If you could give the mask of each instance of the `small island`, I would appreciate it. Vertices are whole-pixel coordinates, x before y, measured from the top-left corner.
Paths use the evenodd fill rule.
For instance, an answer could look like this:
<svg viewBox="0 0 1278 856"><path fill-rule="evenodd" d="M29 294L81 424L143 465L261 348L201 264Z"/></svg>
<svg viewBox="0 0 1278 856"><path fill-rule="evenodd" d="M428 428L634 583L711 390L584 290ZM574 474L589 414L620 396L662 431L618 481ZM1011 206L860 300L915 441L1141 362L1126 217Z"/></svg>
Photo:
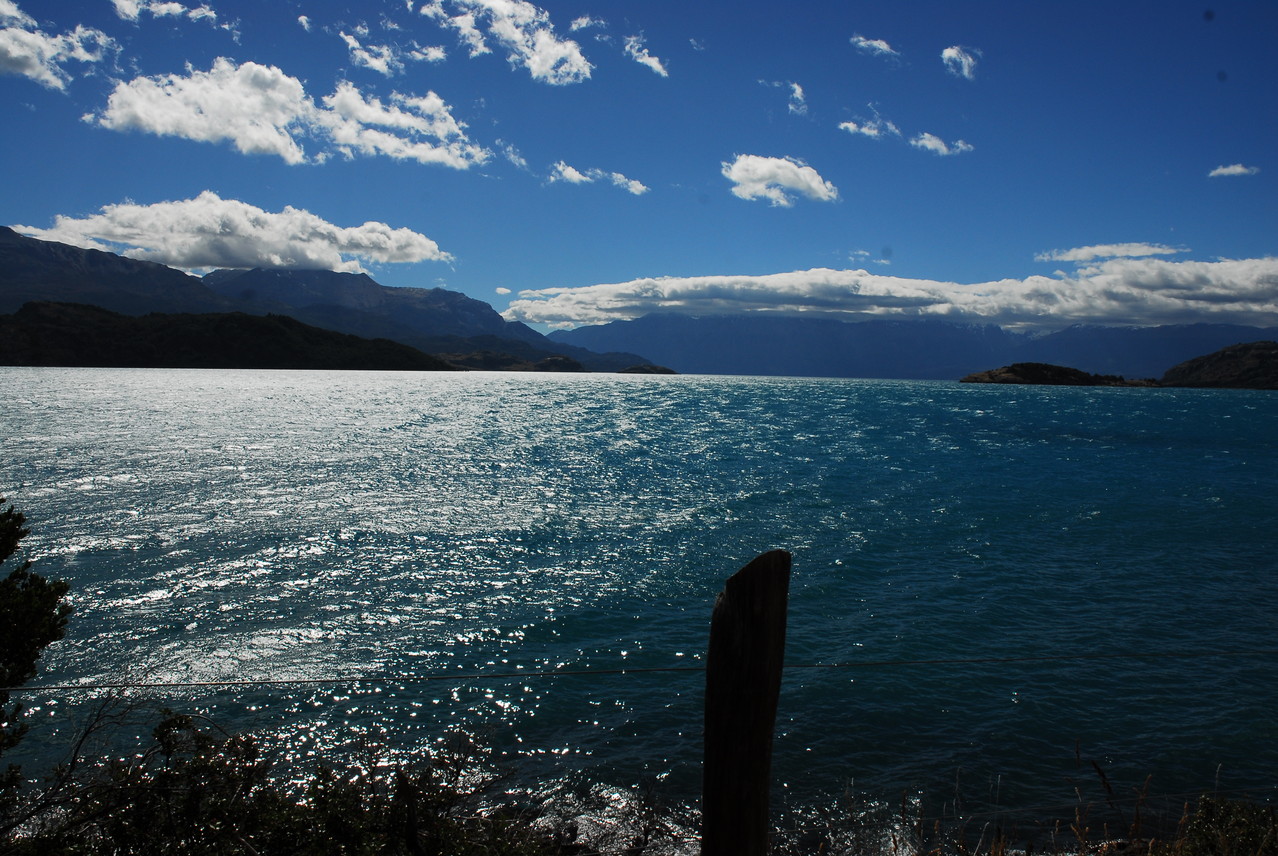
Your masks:
<svg viewBox="0 0 1278 856"><path fill-rule="evenodd" d="M1151 379L1128 380L1121 376L1091 374L1078 369L1037 362L1023 362L972 374L960 379L966 383L1022 384L1077 386L1158 386L1158 382Z"/></svg>
<svg viewBox="0 0 1278 856"><path fill-rule="evenodd" d="M1171 368L1159 379L1127 379L1121 376L1091 374L1077 369L1042 363L1016 363L999 368L970 374L960 380L965 383L1021 384L1073 386L1158 387L1232 388L1241 389L1278 389L1278 342L1261 341L1233 345L1207 355L1194 358Z"/></svg>

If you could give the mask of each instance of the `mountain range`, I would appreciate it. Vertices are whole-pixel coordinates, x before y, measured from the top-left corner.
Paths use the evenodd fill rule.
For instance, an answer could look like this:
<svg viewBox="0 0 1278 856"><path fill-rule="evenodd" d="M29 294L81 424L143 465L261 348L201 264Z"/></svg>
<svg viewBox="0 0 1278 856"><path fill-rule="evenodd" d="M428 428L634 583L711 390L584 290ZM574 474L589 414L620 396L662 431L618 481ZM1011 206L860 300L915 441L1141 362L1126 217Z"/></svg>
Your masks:
<svg viewBox="0 0 1278 856"><path fill-rule="evenodd" d="M753 314L698 317L664 313L544 335L522 323L506 320L487 303L449 290L382 286L365 274L283 269L217 270L198 278L164 265L27 237L0 226L0 313L12 313L32 301L88 304L126 315L220 313L288 316L311 326L372 339L389 339L467 368L567 368L579 364L587 370L608 371L658 364L685 373L936 379L953 380L1000 365L1035 362L1072 366L1089 373L1137 378L1158 377L1171 366L1236 343L1278 339L1278 329L1216 324L1127 327L1076 326L1044 335L1023 334L996 326L929 320L843 322L838 320Z"/></svg>
<svg viewBox="0 0 1278 856"><path fill-rule="evenodd" d="M1090 373L1138 378L1161 377L1169 367L1236 343L1278 339L1278 329L1219 324L1170 325L1154 327L1075 326L1044 335L1019 334L994 325L956 324L938 320L853 322L763 315L695 317L670 314L652 314L637 319L550 333L552 341L594 349L622 350L640 353L655 362L685 373L857 377L953 380L1003 364L1036 362L1071 366Z"/></svg>
<svg viewBox="0 0 1278 856"><path fill-rule="evenodd" d="M288 316L312 326L367 338L389 339L430 354L447 354L450 361L464 366L473 360L494 368L525 366L567 356L589 370L614 371L649 362L635 354L601 354L567 344L555 343L522 323L505 321L489 304L446 289L394 288L381 285L364 274L282 269L216 270L200 278L157 263L131 259L111 253L25 237L8 228L0 226L0 313L14 313L27 302L83 303L126 315L222 313L272 314Z"/></svg>

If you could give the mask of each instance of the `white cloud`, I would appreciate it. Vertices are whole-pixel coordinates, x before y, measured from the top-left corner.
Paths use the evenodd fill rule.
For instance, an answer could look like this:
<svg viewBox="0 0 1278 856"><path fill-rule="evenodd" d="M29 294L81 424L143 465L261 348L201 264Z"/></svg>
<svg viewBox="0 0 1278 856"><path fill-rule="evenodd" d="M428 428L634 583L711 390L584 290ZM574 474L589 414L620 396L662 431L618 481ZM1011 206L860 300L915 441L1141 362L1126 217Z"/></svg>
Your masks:
<svg viewBox="0 0 1278 856"><path fill-rule="evenodd" d="M824 180L813 168L794 158L780 158L751 155L740 155L731 163L723 162L721 173L733 183L732 193L742 199L768 199L773 206L790 207L793 203L792 191L814 200L832 201L838 198L838 192L834 185Z"/></svg>
<svg viewBox="0 0 1278 856"><path fill-rule="evenodd" d="M303 134L317 112L300 81L277 68L250 62L238 66L224 58L217 58L209 72L188 71L186 78L173 74L118 83L101 115L89 117L99 125L115 130L139 130L162 136L175 136L203 142L230 141L244 154L274 154L295 165L307 159L295 136Z"/></svg>
<svg viewBox="0 0 1278 856"><path fill-rule="evenodd" d="M322 160L334 151L346 155L378 155L463 169L486 162L490 153L469 141L462 125L453 118L449 107L432 91L421 97L392 93L389 106L376 98L365 98L352 84L344 82L318 106L306 93L302 83L277 68L250 62L239 65L219 57L207 73L188 69L187 76L167 75L119 83L109 97L106 110L85 119L114 130L133 130L206 142L229 142L244 154L273 154L294 165L309 161L300 140L307 137L331 146L310 160Z"/></svg>
<svg viewBox="0 0 1278 856"><path fill-rule="evenodd" d="M406 60L436 63L444 61L447 55L443 46L429 46L423 47L414 43L411 48L403 49L394 45L366 45L357 38L344 32L339 32L339 36L347 45L352 61L355 65L368 68L385 76L390 77L404 72ZM367 29L363 28L361 37L367 37Z"/></svg>
<svg viewBox="0 0 1278 856"><path fill-rule="evenodd" d="M651 55L643 45L643 38L639 36L631 36L625 38L624 49L627 56L650 69L657 74L663 77L668 77L668 72L659 58Z"/></svg>
<svg viewBox="0 0 1278 856"><path fill-rule="evenodd" d="M0 0L0 52L0 73L23 76L51 89L64 90L71 77L63 66L70 61L85 63L98 63L103 61L108 53L118 50L117 43L100 30L78 26L72 32L51 36L38 28L35 20L21 10L13 0Z"/></svg>
<svg viewBox="0 0 1278 856"><path fill-rule="evenodd" d="M614 172L606 173L599 171L599 178L605 178L614 185L625 190L633 195L641 195L648 192L649 188L639 181L634 179L631 179L620 173Z"/></svg>
<svg viewBox="0 0 1278 856"><path fill-rule="evenodd" d="M882 257L874 258L874 254L867 250L860 249L849 252L849 260L855 263L863 263L868 260L876 264L887 266L891 264L891 259Z"/></svg>
<svg viewBox="0 0 1278 856"><path fill-rule="evenodd" d="M510 63L527 69L534 79L554 85L577 83L589 78L592 67L581 52L577 42L557 37L546 11L524 0L439 0L421 7L420 13L457 32L473 58L491 51L486 41L489 37L505 49ZM449 14L444 7L444 1L460 12L455 15ZM481 25L487 28L486 37Z"/></svg>
<svg viewBox="0 0 1278 856"><path fill-rule="evenodd" d="M502 154L510 163L522 170L529 171L530 169L527 161L515 146L503 140L499 139L495 142Z"/></svg>
<svg viewBox="0 0 1278 856"><path fill-rule="evenodd" d="M861 270L818 269L760 276L656 277L611 284L523 291L504 314L506 318L566 327L637 318L657 310L697 316L762 312L849 320L938 318L955 321L998 324L1013 329L1055 329L1078 323L1148 325L1209 321L1278 326L1278 258L1199 262L1125 258L1106 261L1068 276L1061 274L969 284L885 276Z"/></svg>
<svg viewBox="0 0 1278 856"><path fill-rule="evenodd" d="M588 176L571 166L562 161L558 161L553 165L551 174L549 178L550 182L564 181L575 184L588 183L592 181Z"/></svg>
<svg viewBox="0 0 1278 856"><path fill-rule="evenodd" d="M608 172L594 167L583 172L561 161L557 161L553 166L548 181L552 183L562 181L574 184L593 183L597 181L604 181L626 190L633 195L641 195L649 190L645 185L620 173Z"/></svg>
<svg viewBox="0 0 1278 856"><path fill-rule="evenodd" d="M1035 261L1069 261L1078 263L1089 262L1099 259L1128 258L1136 258L1160 255L1171 255L1189 252L1188 249L1171 247L1159 244L1137 243L1118 243L1116 244L1094 245L1064 250L1055 250L1035 255Z"/></svg>
<svg viewBox="0 0 1278 856"><path fill-rule="evenodd" d="M941 57L946 68L950 73L968 80L973 80L975 76L975 67L981 54L979 50L957 46L950 46L942 51Z"/></svg>
<svg viewBox="0 0 1278 856"><path fill-rule="evenodd" d="M808 110L805 93L799 83L790 82L791 93L789 103L789 111L794 114L799 115L805 115Z"/></svg>
<svg viewBox="0 0 1278 856"><path fill-rule="evenodd" d="M409 53L410 58L415 60L436 63L444 61L447 56L446 50L441 46L415 46Z"/></svg>
<svg viewBox="0 0 1278 856"><path fill-rule="evenodd" d="M899 57L899 52L893 49L886 41L879 39L869 39L858 34L851 38L851 44L863 53L874 56L891 57Z"/></svg>
<svg viewBox="0 0 1278 856"><path fill-rule="evenodd" d="M805 92L800 84L789 81L774 81L760 80L759 83L764 86L775 88L788 89L790 93L788 107L790 114L801 115L806 115L808 111Z"/></svg>
<svg viewBox="0 0 1278 856"><path fill-rule="evenodd" d="M327 109L319 113L316 123L326 129L343 154L385 155L395 159L440 164L460 169L485 162L490 156L487 151L469 142L464 133L463 126L454 119L447 104L435 93L429 92L424 96L408 96L392 93L392 105L385 105L375 97L366 99L352 84L342 82L334 93L322 99Z"/></svg>
<svg viewBox="0 0 1278 856"><path fill-rule="evenodd" d="M305 15L300 15L297 19L299 23L305 31L310 32L312 25L310 19Z"/></svg>
<svg viewBox="0 0 1278 856"><path fill-rule="evenodd" d="M910 145L933 153L942 156L950 156L973 151L974 147L962 140L958 140L951 144L946 143L938 137L930 133L925 132L916 136L910 140Z"/></svg>
<svg viewBox="0 0 1278 856"><path fill-rule="evenodd" d="M869 109L874 113L874 118L869 120L861 118L840 123L838 128L851 134L863 136L873 139L880 139L888 137L902 138L903 134L894 123L882 117L874 104L868 104ZM963 140L947 143L936 135L926 132L922 132L909 139L909 144L914 147L941 156L950 156L973 151L974 147Z"/></svg>
<svg viewBox="0 0 1278 856"><path fill-rule="evenodd" d="M17 26L27 28L34 28L36 24L35 20L21 10L14 0L0 0L0 24L7 26Z"/></svg>
<svg viewBox="0 0 1278 856"><path fill-rule="evenodd" d="M114 9L118 17L125 20L137 22L143 12L156 17L185 17L192 21L204 20L216 24L217 13L205 3L193 9L173 0L113 0Z"/></svg>
<svg viewBox="0 0 1278 856"><path fill-rule="evenodd" d="M589 16L581 16L571 22L570 31L575 32L585 29L592 28L604 28L608 25L605 21Z"/></svg>
<svg viewBox="0 0 1278 856"><path fill-rule="evenodd" d="M876 140L886 135L900 137L902 133L895 124L883 118L879 113L875 105L871 103L867 105L874 115L874 119L866 120L849 121L838 124L839 128L855 135L862 135Z"/></svg>
<svg viewBox="0 0 1278 856"><path fill-rule="evenodd" d="M1261 170L1257 167L1249 167L1239 163L1227 166L1223 165L1214 169L1209 173L1209 177L1237 176L1252 175L1258 174Z"/></svg>
<svg viewBox="0 0 1278 856"><path fill-rule="evenodd" d="M346 43L353 63L358 66L363 66L388 77L403 72L404 66L397 50L390 46L365 46L355 37L344 32L339 32L340 38Z"/></svg>
<svg viewBox="0 0 1278 856"><path fill-rule="evenodd" d="M494 290L496 294L503 295L508 295L512 293L510 288L502 287L496 287Z"/></svg>
<svg viewBox="0 0 1278 856"><path fill-rule="evenodd" d="M16 225L15 230L34 237L93 248L123 248L123 255L190 270L212 268L313 268L350 272L362 272L360 260L381 263L409 263L429 260L447 261L452 258L428 237L405 228L394 229L384 223L371 221L355 227L338 227L305 210L286 206L282 212L269 212L238 200L226 200L207 190L195 198L144 205L129 203L105 206L100 213L83 218L57 217L52 230Z"/></svg>

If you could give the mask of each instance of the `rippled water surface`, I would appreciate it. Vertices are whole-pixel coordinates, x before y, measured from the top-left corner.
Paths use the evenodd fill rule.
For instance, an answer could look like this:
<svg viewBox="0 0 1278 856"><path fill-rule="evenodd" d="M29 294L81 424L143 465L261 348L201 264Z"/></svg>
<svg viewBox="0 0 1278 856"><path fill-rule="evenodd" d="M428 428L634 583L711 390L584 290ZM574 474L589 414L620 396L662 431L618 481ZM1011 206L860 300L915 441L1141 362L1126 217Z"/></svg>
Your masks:
<svg viewBox="0 0 1278 856"><path fill-rule="evenodd" d="M76 610L67 639L47 652L42 683L360 678L358 683L169 691L164 702L207 710L230 727L255 729L296 758L371 736L411 750L453 731L477 734L535 777L579 772L592 780L623 785L659 775L676 796L694 798L699 782L702 675L688 671L539 677L519 673L699 666L714 597L726 577L759 552L780 547L794 552L787 662L795 664L974 659L989 662L786 670L773 769L795 801L852 788L875 795L961 786L1010 804L1068 800L1093 759L1120 781L1175 791L1223 780L1240 787L1278 785L1278 658L1267 656L1124 658L1129 653L1193 654L1278 648L1278 395L1265 392L976 386L942 383L767 378L33 369L0 368L0 489L28 516L37 570L70 581ZM75 699L53 692L30 701L51 724Z"/></svg>

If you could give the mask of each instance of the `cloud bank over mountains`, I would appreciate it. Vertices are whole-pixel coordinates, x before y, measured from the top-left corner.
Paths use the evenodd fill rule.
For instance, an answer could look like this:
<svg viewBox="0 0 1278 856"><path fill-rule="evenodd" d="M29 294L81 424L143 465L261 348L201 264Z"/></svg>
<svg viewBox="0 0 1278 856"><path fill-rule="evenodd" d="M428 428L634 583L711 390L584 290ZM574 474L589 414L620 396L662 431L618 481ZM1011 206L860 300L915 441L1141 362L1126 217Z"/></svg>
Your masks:
<svg viewBox="0 0 1278 856"><path fill-rule="evenodd" d="M428 237L405 228L393 228L384 223L371 221L355 227L338 227L307 211L287 206L280 212L268 212L240 201L226 200L207 190L195 198L151 205L123 204L105 206L99 214L83 218L58 217L53 229L41 229L29 226L14 226L15 231L35 238L118 253L130 258L155 262L187 270L219 268L281 268L322 269L343 272L364 272L360 261L383 263L406 263L426 261L449 261L453 258Z"/></svg>
<svg viewBox="0 0 1278 856"><path fill-rule="evenodd" d="M600 324L659 312L703 316L753 312L849 320L933 318L956 322L993 324L1016 330L1053 330L1076 324L1147 325L1212 322L1269 325L1278 324L1278 258L1197 262L1126 256L1120 248L1138 245L1111 245L1121 250L1112 258L1101 246L1064 251L1054 258L1090 261L1073 272L969 284L878 275L862 270L820 269L756 276L659 277L582 287L525 290L510 305L505 318L560 327Z"/></svg>

